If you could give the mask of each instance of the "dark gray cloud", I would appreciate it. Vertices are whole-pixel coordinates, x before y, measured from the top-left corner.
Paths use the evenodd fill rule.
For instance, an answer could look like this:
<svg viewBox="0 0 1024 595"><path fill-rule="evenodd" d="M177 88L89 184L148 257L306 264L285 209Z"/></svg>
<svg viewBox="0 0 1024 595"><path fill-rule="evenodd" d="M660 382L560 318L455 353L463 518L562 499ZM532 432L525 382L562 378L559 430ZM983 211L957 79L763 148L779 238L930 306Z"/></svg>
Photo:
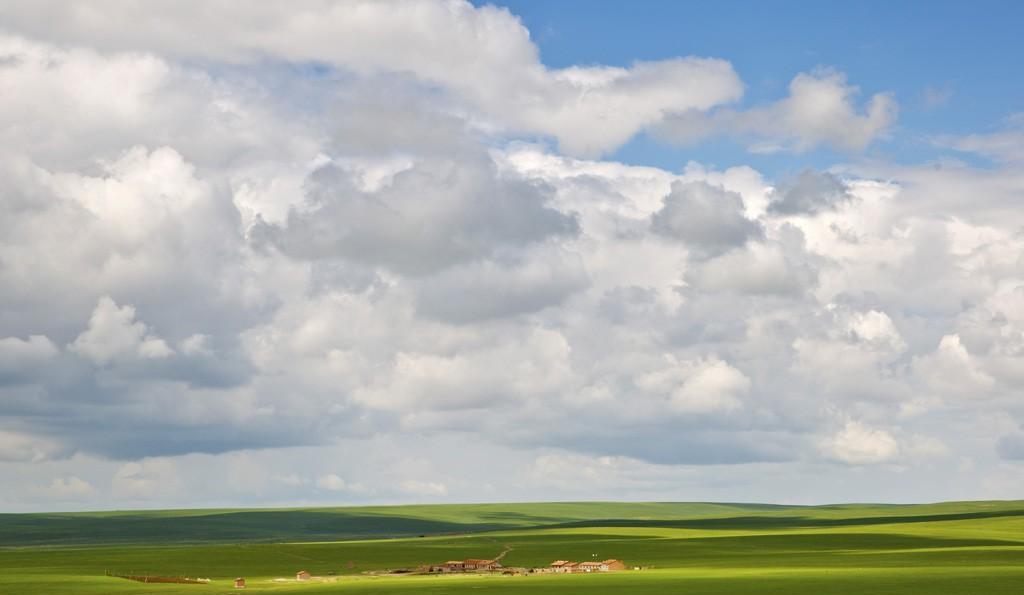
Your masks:
<svg viewBox="0 0 1024 595"><path fill-rule="evenodd" d="M503 250L525 246L555 236L573 236L579 229L574 218L548 207L549 194L545 187L510 174L501 175L487 157L478 156L464 160L424 159L395 174L383 187L372 191L358 189L349 173L332 164L313 172L306 183L306 204L289 212L287 224L256 230L260 237L266 237L288 255L309 260L340 259L362 264L382 266L408 276L426 275L456 264L487 258Z"/></svg>
<svg viewBox="0 0 1024 595"><path fill-rule="evenodd" d="M785 215L802 214L811 214L834 209L853 198L845 184L833 174L806 169L794 177L784 180L777 186L774 199L769 206L771 212Z"/></svg>
<svg viewBox="0 0 1024 595"><path fill-rule="evenodd" d="M681 183L675 182L669 195L664 198L663 207L651 217L651 228L655 233L690 244L697 251L715 254L743 245L749 240L762 237L761 225L745 217L743 200L739 194L702 182Z"/></svg>

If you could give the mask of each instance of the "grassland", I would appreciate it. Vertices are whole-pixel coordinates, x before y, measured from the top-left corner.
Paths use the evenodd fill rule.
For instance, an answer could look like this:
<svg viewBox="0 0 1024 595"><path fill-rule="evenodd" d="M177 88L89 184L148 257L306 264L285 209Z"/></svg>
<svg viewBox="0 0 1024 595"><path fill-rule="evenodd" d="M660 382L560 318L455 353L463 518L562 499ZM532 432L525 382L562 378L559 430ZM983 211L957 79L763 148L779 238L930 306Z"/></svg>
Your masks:
<svg viewBox="0 0 1024 595"><path fill-rule="evenodd" d="M21 515L0 515L0 594L229 593L234 576L247 577L247 591L289 593L473 593L644 594L648 593L829 595L834 594L869 594L1018 595L1024 592L1024 502L975 502L906 506L854 505L810 507L685 503L582 503L379 507L320 509L168 511ZM591 576L374 576L367 572L469 557L492 557L509 546L505 565L544 566L554 559L622 559L645 570ZM210 585L147 585L104 576L104 570L210 577ZM300 568L335 581L314 583L274 582L275 578L292 577Z"/></svg>

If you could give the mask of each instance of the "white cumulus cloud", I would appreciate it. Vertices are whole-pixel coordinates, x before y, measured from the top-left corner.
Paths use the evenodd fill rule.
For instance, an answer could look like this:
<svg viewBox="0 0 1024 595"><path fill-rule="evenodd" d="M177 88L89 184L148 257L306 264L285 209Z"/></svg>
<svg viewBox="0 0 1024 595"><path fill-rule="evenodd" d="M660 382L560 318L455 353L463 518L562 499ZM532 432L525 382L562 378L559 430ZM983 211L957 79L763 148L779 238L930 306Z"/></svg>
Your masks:
<svg viewBox="0 0 1024 595"><path fill-rule="evenodd" d="M103 297L99 301L89 320L88 328L78 336L69 348L99 365L104 365L116 360L127 358L139 358L154 359L167 357L175 353L164 340L152 334L144 323L135 319L135 310L131 305L119 306L111 297Z"/></svg>
<svg viewBox="0 0 1024 595"><path fill-rule="evenodd" d="M823 443L823 449L826 455L848 464L857 465L869 465L887 462L895 458L900 452L899 445L892 435L883 430L869 427L858 421L848 421L842 429Z"/></svg>

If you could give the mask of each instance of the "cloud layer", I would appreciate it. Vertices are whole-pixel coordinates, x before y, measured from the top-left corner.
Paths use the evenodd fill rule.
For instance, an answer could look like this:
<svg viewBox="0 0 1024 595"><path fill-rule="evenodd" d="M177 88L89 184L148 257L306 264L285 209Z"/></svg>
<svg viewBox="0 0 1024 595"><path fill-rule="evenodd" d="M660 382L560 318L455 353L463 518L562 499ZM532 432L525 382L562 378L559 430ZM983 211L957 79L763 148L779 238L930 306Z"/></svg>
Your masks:
<svg viewBox="0 0 1024 595"><path fill-rule="evenodd" d="M1024 378L1024 222L1017 208L1024 178L1012 167L858 165L770 178L744 165L721 170L692 163L677 172L598 159L644 131L682 143L725 134L762 151L862 150L889 133L896 102L884 92L859 103L856 87L834 69L795 74L785 97L765 105L740 105L744 86L728 61L688 56L617 66L546 67L524 26L507 10L455 1L408 0L255 7L239 19L232 3L12 3L0 10L0 87L0 135L0 509L272 503L593 498L819 500L1000 497L1023 486L996 480L1024 458L1019 387ZM1014 127L1003 134L956 139L946 144L1014 164ZM794 496L792 484L825 477ZM966 479L950 486L950 467Z"/></svg>

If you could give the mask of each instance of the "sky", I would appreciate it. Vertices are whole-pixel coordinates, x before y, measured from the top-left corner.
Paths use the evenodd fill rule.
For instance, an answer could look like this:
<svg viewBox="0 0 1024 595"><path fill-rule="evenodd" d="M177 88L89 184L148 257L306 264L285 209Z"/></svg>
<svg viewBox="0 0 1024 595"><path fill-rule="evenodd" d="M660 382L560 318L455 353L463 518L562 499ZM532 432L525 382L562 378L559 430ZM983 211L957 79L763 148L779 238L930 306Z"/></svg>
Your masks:
<svg viewBox="0 0 1024 595"><path fill-rule="evenodd" d="M0 4L0 511L578 500L735 501L803 504L1021 498L1024 491L1024 81L1019 75L1018 3L680 3L512 2L498 5L451 0L306 1L283 3L17 0Z"/></svg>

